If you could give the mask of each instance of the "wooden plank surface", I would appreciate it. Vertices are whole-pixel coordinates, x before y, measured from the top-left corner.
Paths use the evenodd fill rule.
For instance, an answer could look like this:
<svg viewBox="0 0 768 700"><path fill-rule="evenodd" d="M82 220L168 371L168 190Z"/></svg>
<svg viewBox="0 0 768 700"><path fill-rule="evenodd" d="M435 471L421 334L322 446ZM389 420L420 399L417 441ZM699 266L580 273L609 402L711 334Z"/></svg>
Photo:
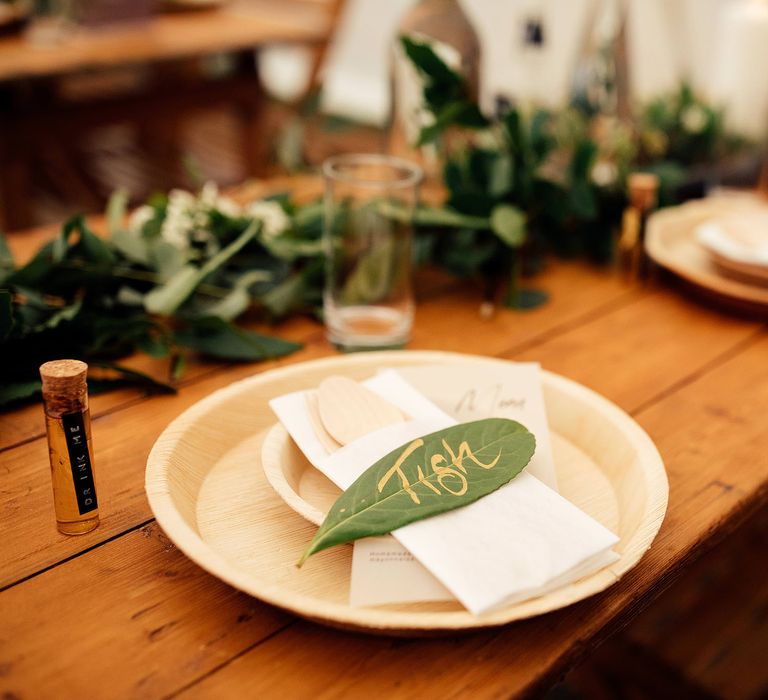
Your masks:
<svg viewBox="0 0 768 700"><path fill-rule="evenodd" d="M89 70L95 70L146 62L162 61L257 47L269 43L321 42L328 30L328 18L320 3L312 3L289 0L279 3L258 0L249 2L237 2L226 8L156 15L143 24L131 24L95 30L82 29L53 46L35 46L23 35L0 38L0 82L35 77L47 77Z"/></svg>
<svg viewBox="0 0 768 700"><path fill-rule="evenodd" d="M768 508L764 507L735 533L690 569L624 633L634 646L652 650L667 667L677 669L677 673L713 696L735 700L749 700L768 697L768 668L764 662L768 642Z"/></svg>
<svg viewBox="0 0 768 700"><path fill-rule="evenodd" d="M12 657L0 657L9 664L8 689L23 689L38 659L52 659L38 682L51 689L65 677L73 697L81 688L77 674L67 674L67 661L56 654L62 620L48 615L45 600L91 576L81 607L64 621L71 636L88 641L87 652L98 666L112 667L119 645L112 632L118 621L128 621L155 603L143 629L153 632L176 620L182 592L187 615L176 622L177 631L162 643L161 631L154 634L159 658L150 668L162 667L161 678L145 681L146 642L137 631L135 657L120 662L121 676L116 686L128 698L144 687L160 695L187 686L192 697L221 697L223 693L260 695L284 692L286 697L322 697L322 687L350 696L372 692L382 682L381 691L409 697L431 687L439 668L441 683L457 682L456 688L491 697L527 687L536 677L532 670L553 672L595 634L604 634L625 609L636 609L706 544L708 536L747 509L762 495L768 465L750 460L752 445L766 442L768 427L758 417L768 409L768 387L761 381L768 338L759 337L740 354L694 380L680 392L664 398L638 415L668 459L671 481L670 513L652 550L634 572L607 593L562 612L496 632L450 640L397 642L325 630L308 623L297 623L268 640L271 629L253 625L223 642L226 665L215 673L205 662L189 663L183 649L207 638L194 621L207 631L211 616L231 620L241 613L243 602L237 593L221 602L222 584L187 562L172 546L156 547L154 529L135 531L0 594L0 616L7 621L8 638L17 640ZM133 568L114 565L122 556L158 572L147 581L132 584ZM93 617L102 616L106 598L110 613L95 641L92 636ZM692 426L706 425L713 414L703 435L690 436ZM738 411L732 413L732 391L740 396ZM707 454L709 469L701 469L701 454ZM408 676L409 684L399 687L396 679ZM721 472L730 474L730 480L719 483ZM737 432L730 429L735 422L743 428Z"/></svg>
<svg viewBox="0 0 768 700"><path fill-rule="evenodd" d="M505 697L544 689L578 658L644 607L698 556L767 498L768 462L762 446L768 442L768 384L765 380L768 334L762 324L728 317L661 288L628 288L606 273L580 265L557 263L535 283L553 295L549 304L531 313L501 311L489 322L478 317L478 290L435 279L424 284L412 345L537 361L602 392L636 417L659 446L670 476L670 508L658 539L639 566L606 593L562 611L500 630L452 639L396 641L333 631L293 619L232 590L185 559L153 525L143 492L143 465L152 442L167 423L187 406L234 380L278 364L197 367L176 396L150 398L128 393L95 408L94 433L97 472L104 504L102 525L82 538L63 538L54 528L45 442L40 435L38 406L1 416L0 525L5 537L0 553L0 621L0 691L12 697L165 697L280 696L284 697L433 696ZM280 334L306 342L306 348L279 365L330 354L321 326L299 318L280 328ZM74 660L85 656L96 669L91 686L78 671ZM79 592L76 603L61 605L74 590Z"/></svg>

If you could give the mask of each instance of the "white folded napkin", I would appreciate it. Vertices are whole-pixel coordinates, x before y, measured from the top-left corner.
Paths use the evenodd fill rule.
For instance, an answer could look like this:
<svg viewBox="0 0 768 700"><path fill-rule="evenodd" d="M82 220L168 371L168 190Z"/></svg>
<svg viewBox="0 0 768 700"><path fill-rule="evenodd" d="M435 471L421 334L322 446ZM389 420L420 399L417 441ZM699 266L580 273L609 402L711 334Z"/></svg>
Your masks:
<svg viewBox="0 0 768 700"><path fill-rule="evenodd" d="M707 221L696 228L696 237L700 244L708 250L727 259L735 262L768 267L768 211L737 213Z"/></svg>
<svg viewBox="0 0 768 700"><path fill-rule="evenodd" d="M619 540L616 536L533 476L524 472L505 486L469 505L401 528L391 534L470 611L477 614L538 595L589 574L618 559L610 549ZM343 490L348 488L368 467L394 449L415 438L455 424L456 420L435 406L394 371L385 371L363 384L414 417L412 421L388 426L360 438L329 455L319 444L309 419L303 392L298 392L272 400L270 406L310 461ZM446 371L455 376L456 368L442 367Z"/></svg>

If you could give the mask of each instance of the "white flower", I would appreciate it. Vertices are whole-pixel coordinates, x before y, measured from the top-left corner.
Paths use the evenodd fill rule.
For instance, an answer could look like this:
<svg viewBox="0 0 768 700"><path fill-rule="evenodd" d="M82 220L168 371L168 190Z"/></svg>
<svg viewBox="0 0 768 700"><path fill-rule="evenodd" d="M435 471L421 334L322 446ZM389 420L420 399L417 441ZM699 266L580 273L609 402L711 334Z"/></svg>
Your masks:
<svg viewBox="0 0 768 700"><path fill-rule="evenodd" d="M237 218L242 216L242 208L233 200L226 197L217 197L215 208L224 215L231 218Z"/></svg>
<svg viewBox="0 0 768 700"><path fill-rule="evenodd" d="M163 240L181 250L186 250L189 246L189 236L196 227L198 216L196 198L189 192L175 188L169 193L167 206L164 220L162 224L160 234Z"/></svg>
<svg viewBox="0 0 768 700"><path fill-rule="evenodd" d="M283 233L290 225L290 220L289 218L279 203L271 201L257 201L250 204L245 211L246 215L253 218L260 219L263 225L261 235L264 240L269 241Z"/></svg>
<svg viewBox="0 0 768 700"><path fill-rule="evenodd" d="M210 209L215 207L219 192L218 191L218 187L214 181L207 181L202 188L199 197L199 204Z"/></svg>
<svg viewBox="0 0 768 700"><path fill-rule="evenodd" d="M697 105L692 105L684 110L681 115L681 122L685 130L693 134L698 134L704 129L707 123L707 114L701 106Z"/></svg>
<svg viewBox="0 0 768 700"><path fill-rule="evenodd" d="M599 186L604 187L610 186L616 182L618 175L618 167L613 163L605 160L601 160L596 162L591 171L591 178L594 183Z"/></svg>
<svg viewBox="0 0 768 700"><path fill-rule="evenodd" d="M137 236L141 235L144 227L154 216L155 212L154 208L148 205L143 205L134 210L129 217L128 224L128 231Z"/></svg>
<svg viewBox="0 0 768 700"><path fill-rule="evenodd" d="M224 215L231 218L236 218L242 215L241 207L232 199L219 195L218 186L213 181L209 181L204 184L199 197L199 203L200 207L208 212L215 209Z"/></svg>

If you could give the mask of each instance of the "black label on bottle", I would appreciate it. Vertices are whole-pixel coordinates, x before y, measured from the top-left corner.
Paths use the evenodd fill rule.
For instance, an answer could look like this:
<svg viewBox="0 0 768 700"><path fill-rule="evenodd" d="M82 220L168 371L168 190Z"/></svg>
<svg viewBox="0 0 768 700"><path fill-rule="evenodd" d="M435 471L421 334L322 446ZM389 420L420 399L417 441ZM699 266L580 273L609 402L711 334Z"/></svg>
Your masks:
<svg viewBox="0 0 768 700"><path fill-rule="evenodd" d="M98 508L93 472L88 449L85 427L84 414L79 412L62 415L62 421L69 457L80 516Z"/></svg>

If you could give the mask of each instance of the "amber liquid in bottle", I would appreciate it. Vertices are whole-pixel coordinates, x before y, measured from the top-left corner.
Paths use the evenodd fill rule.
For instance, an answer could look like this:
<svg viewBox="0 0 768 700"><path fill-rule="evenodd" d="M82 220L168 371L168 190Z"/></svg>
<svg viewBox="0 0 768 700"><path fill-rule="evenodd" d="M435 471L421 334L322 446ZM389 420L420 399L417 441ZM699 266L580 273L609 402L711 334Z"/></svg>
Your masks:
<svg viewBox="0 0 768 700"><path fill-rule="evenodd" d="M94 481L93 458L89 412L87 408L84 412L55 417L46 414L46 422L56 518L59 531L67 535L85 534L99 525L98 506Z"/></svg>

